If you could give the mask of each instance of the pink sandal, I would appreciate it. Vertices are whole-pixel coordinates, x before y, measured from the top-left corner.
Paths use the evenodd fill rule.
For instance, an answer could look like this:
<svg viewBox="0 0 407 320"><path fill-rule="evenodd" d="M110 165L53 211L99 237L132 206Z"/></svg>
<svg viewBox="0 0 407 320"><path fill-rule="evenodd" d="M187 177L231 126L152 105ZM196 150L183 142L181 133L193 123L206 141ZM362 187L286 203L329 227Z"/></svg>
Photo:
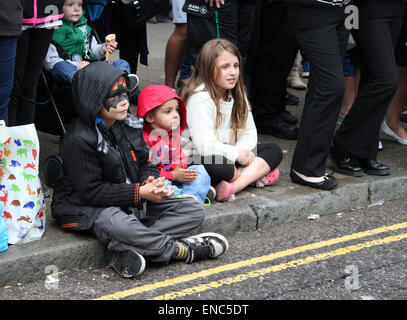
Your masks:
<svg viewBox="0 0 407 320"><path fill-rule="evenodd" d="M256 187L260 188L266 186L270 186L276 184L279 178L279 170L280 169L276 168L275 169L262 178L256 181Z"/></svg>
<svg viewBox="0 0 407 320"><path fill-rule="evenodd" d="M216 201L222 202L228 200L235 192L235 186L231 183L229 183L225 181L222 181L218 184L217 184L215 188L216 192Z"/></svg>

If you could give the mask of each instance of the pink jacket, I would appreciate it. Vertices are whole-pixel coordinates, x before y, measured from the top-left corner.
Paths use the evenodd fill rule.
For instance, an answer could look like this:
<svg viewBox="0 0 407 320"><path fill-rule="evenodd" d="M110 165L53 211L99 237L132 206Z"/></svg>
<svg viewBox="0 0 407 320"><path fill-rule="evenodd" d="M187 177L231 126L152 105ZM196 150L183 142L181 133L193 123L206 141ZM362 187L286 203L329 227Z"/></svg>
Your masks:
<svg viewBox="0 0 407 320"><path fill-rule="evenodd" d="M172 171L182 163L182 168L187 168L188 164L188 159L181 149L180 135L186 126L186 108L184 103L180 97L169 87L164 85L150 85L143 89L139 96L137 107L137 117L142 118L149 111L161 105L165 102L174 98L179 100L180 128L177 132L169 133L167 137L158 137L151 134L152 128L146 123L144 124L143 131L143 135L144 139L156 157L156 158L159 163L157 167L160 171L160 176L162 176L169 180L173 179Z"/></svg>

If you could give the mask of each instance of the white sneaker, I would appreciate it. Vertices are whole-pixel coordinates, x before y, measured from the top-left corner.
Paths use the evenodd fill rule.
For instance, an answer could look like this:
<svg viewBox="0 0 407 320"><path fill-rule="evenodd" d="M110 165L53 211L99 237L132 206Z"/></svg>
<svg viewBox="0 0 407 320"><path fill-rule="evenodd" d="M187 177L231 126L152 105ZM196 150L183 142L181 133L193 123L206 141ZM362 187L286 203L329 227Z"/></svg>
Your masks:
<svg viewBox="0 0 407 320"><path fill-rule="evenodd" d="M211 233L209 232L191 236L178 241L184 244L188 247L188 255L186 263L190 263L199 260L211 258L216 258L220 256L226 252L229 247L227 239L223 236L216 233Z"/></svg>

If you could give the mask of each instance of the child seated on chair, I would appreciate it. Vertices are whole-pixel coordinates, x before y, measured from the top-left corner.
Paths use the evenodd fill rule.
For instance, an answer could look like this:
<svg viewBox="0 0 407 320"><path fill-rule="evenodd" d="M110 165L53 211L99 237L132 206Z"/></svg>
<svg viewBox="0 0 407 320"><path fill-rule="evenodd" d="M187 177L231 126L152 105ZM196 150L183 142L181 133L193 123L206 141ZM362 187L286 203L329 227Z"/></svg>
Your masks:
<svg viewBox="0 0 407 320"><path fill-rule="evenodd" d="M92 29L88 24L83 12L82 4L83 0L65 0L63 7L64 16L62 25L54 31L54 34L44 62L44 66L45 70L51 72L51 76L59 83L66 84L72 83L72 79L76 72L86 66L92 61L103 60L107 54L112 54L115 50L117 46L117 42L113 40L109 43L98 44L96 39L92 34ZM120 59L111 63L115 67L130 74L130 67L127 61Z"/></svg>
<svg viewBox="0 0 407 320"><path fill-rule="evenodd" d="M143 133L144 139L151 149L158 161L158 168L160 171L160 176L166 178L166 185L170 185L171 189L175 191L174 197L194 196L203 204L210 188L210 178L203 165L196 165L188 167L188 159L181 149L180 136L186 125L186 108L184 103L181 99L170 87L163 85L150 85L143 89L140 94L137 105L137 117L144 118ZM212 189L211 195L208 195L209 200L213 200L215 191Z"/></svg>

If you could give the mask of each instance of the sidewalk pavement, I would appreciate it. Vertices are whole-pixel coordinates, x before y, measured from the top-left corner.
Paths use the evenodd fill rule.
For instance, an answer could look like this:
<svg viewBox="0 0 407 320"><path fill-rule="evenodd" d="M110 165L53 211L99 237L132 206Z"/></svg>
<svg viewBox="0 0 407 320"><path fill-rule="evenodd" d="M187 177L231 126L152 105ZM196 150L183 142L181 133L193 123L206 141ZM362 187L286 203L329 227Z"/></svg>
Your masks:
<svg viewBox="0 0 407 320"><path fill-rule="evenodd" d="M384 150L379 152L378 159L391 168L391 174L385 177L365 176L357 178L334 174L340 184L334 191L321 191L291 183L289 176L291 161L296 142L279 139L264 135L259 135L259 143L272 142L279 144L283 148L284 156L280 169L280 178L277 185L260 189L250 188L239 193L234 202L220 203L215 202L206 209L206 219L196 232L218 232L226 236L231 236L237 231L254 231L261 228L268 228L295 220L303 220L306 224L310 215L319 215L334 214L368 206L379 202L405 198L407 190L407 148L382 135ZM52 264L60 270L105 266L104 250L94 236L90 235L67 233L56 226L50 210L51 197L46 197L47 209L46 231L41 239L27 244L9 246L8 250L0 253L0 286L12 285L46 278L45 268ZM166 41L173 29L172 22L148 24L148 37L150 54L148 67L140 65L138 72L142 88L152 83L164 83L164 58ZM40 168L44 167L43 162L48 156L57 152L59 145L59 137L38 131L41 146L40 159ZM301 98L300 106L288 106L288 110L300 118L305 91L292 91Z"/></svg>

